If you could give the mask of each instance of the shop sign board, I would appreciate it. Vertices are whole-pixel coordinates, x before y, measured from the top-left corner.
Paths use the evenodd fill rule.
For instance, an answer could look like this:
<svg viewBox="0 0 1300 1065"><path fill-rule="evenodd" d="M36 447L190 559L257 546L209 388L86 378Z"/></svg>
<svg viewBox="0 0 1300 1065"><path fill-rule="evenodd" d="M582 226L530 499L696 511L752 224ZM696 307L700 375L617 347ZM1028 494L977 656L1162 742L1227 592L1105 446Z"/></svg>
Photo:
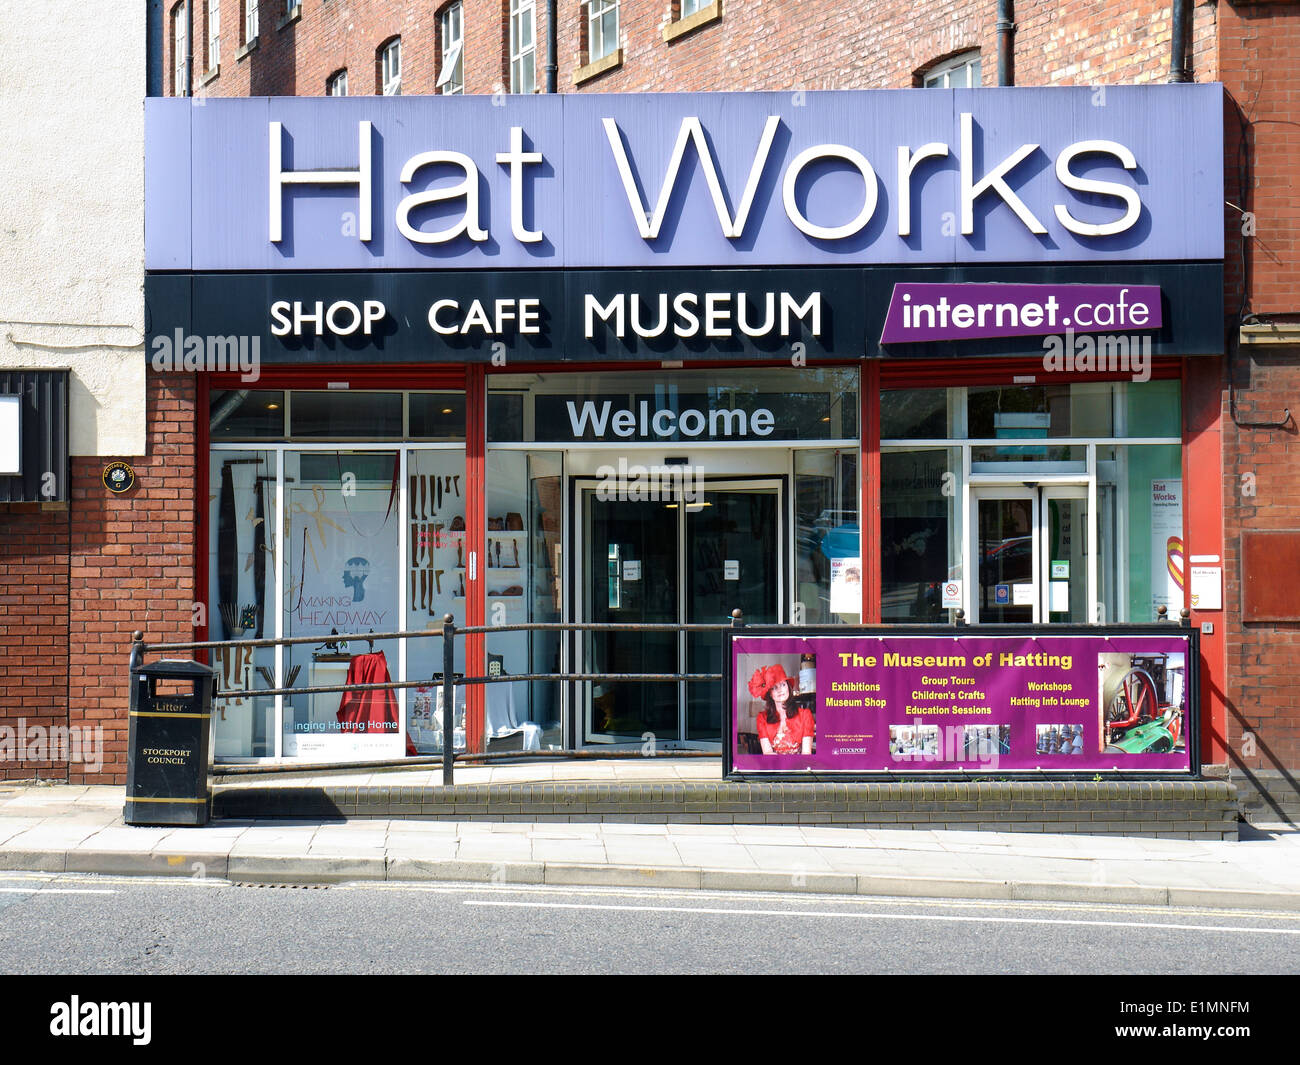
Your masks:
<svg viewBox="0 0 1300 1065"><path fill-rule="evenodd" d="M941 288L952 295L946 308L935 300L948 322L963 305L995 324L1002 316L1004 336L922 341L906 329L897 343L886 324L903 287L894 268L858 266L753 269L368 271L148 274L145 281L150 329L145 352L157 372L247 368L251 365L322 362L487 362L494 358L533 362L772 358L786 365L863 356L1022 354L1042 361L1055 337L1015 331L1005 324L1039 298L1060 332L1076 330L1078 308L1086 304L1088 323L1125 318L1123 339L1142 317L1141 339L1153 356L1207 354L1222 350L1221 263L1130 263L1121 267L1083 263L1033 267L1020 265L909 268L908 292ZM1071 351L1092 337L1082 332L1071 344ZM1021 293L1013 306L1002 297L1009 292ZM1098 342L1098 363L1110 349Z"/></svg>
<svg viewBox="0 0 1300 1065"><path fill-rule="evenodd" d="M1220 260L1223 252L1222 226L1187 224L1222 214L1223 90L1218 84L1107 86L1102 107L1092 86L782 93L584 94L511 97L505 108L487 96L224 99L203 102L155 97L146 101L146 268L151 271L221 271L570 268L1119 261Z"/></svg>
<svg viewBox="0 0 1300 1065"><path fill-rule="evenodd" d="M940 628L763 627L726 632L725 677L729 727L725 748L727 774L919 774L940 772L1066 774L1085 772L1185 775L1199 771L1198 630L1164 625L1102 628L982 626L979 630ZM815 691L799 691L797 683L769 688L764 678L795 675L815 655Z"/></svg>

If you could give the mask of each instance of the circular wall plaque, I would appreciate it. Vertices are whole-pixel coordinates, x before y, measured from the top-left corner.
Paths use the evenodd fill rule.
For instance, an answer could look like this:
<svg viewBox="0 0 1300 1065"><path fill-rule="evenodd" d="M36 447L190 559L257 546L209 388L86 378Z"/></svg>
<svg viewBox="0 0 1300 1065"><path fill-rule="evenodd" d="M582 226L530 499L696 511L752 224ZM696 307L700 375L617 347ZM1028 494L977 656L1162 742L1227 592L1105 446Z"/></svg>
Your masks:
<svg viewBox="0 0 1300 1065"><path fill-rule="evenodd" d="M136 484L136 476L133 467L124 462L119 461L110 464L104 468L102 479L105 487L115 494L122 494L130 490Z"/></svg>

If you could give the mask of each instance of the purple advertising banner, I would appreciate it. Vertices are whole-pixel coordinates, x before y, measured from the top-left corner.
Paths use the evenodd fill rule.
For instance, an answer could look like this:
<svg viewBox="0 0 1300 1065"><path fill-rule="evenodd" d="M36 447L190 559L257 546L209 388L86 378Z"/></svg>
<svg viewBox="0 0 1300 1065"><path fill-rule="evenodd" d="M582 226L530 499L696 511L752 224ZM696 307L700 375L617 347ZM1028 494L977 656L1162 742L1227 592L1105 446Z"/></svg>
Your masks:
<svg viewBox="0 0 1300 1065"><path fill-rule="evenodd" d="M881 344L929 342L953 339L973 339L1056 334L1071 329L1077 333L1123 333L1160 329L1162 322L1160 286L1146 285L1057 285L978 283L896 283L880 339Z"/></svg>
<svg viewBox="0 0 1300 1065"><path fill-rule="evenodd" d="M1114 633L1054 635L898 635L856 632L843 635L738 634L730 639L731 669L730 760L732 771L746 774L808 771L856 773L1091 771L1190 772L1194 691L1195 643L1191 634L1175 631L1157 635Z"/></svg>
<svg viewBox="0 0 1300 1065"><path fill-rule="evenodd" d="M1223 89L1216 84L1095 86L806 92L506 95L146 100L146 269L216 271L815 266L820 265L1219 261L1223 255Z"/></svg>

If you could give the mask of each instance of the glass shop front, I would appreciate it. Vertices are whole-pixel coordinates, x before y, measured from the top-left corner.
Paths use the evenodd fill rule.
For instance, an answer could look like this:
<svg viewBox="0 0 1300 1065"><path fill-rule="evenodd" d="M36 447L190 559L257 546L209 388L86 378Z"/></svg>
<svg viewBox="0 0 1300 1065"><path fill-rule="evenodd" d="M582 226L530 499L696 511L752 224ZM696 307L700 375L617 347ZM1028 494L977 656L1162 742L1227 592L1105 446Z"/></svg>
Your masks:
<svg viewBox="0 0 1300 1065"><path fill-rule="evenodd" d="M487 626L526 622L723 623L739 608L748 624L930 623L955 620L958 608L975 623L1081 623L1149 621L1162 603L1175 614L1182 603L1182 424L1179 380L1072 382L910 386L898 366L882 383L861 364L822 367L501 372L484 374L480 496L471 494L466 390L326 387L210 388L207 488L209 639L311 638L311 642L218 654L220 686L248 694L219 704L213 730L217 760L351 761L438 753L443 744L441 639L365 640L364 633L438 631L445 613L465 625L477 577ZM489 751L626 744L716 749L722 737L720 684L670 679L652 683L527 681L483 685L483 743ZM487 673L720 673L722 642L716 633L569 634L537 630L488 633L484 648ZM395 693L386 713L339 693L259 695L258 690L386 681L428 681ZM467 688L457 686L452 743L465 750ZM863 494L880 517L859 527ZM455 670L466 672L466 640L456 640ZM878 461L875 481L862 466L866 453Z"/></svg>

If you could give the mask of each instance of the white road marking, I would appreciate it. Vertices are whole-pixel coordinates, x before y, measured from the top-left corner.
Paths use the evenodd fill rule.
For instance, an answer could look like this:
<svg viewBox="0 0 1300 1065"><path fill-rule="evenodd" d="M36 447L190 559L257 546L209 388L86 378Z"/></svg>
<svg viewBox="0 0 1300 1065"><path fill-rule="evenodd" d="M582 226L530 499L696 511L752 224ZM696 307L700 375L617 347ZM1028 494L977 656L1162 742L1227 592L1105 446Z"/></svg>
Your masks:
<svg viewBox="0 0 1300 1065"><path fill-rule="evenodd" d="M0 893L47 894L116 894L116 890L106 889L88 889L52 888L35 885L31 887L18 888L12 887L0 887Z"/></svg>
<svg viewBox="0 0 1300 1065"><path fill-rule="evenodd" d="M825 918L918 921L932 921L952 923L1043 924L1125 928L1300 935L1300 929L1280 929L1184 924L1039 918L957 916L917 914L854 913L773 909L769 910L677 906L646 906L537 902L476 899L466 899L462 904L472 906L678 913L695 913L721 915Z"/></svg>
<svg viewBox="0 0 1300 1065"><path fill-rule="evenodd" d="M635 887L618 888L572 885L461 883L426 884L400 881L350 881L334 886L344 890L376 890L458 895L479 892L498 894L554 894L583 897L756 900L767 901L774 896L785 897L781 892L728 890L705 891L688 889ZM1144 914L1167 916L1174 914L1222 918L1223 909L1179 906L1131 905L1109 902L1053 902L1044 900L1012 899L913 898L877 895L829 894L799 893L800 901L811 899L825 905L881 906L954 909L1025 909L1039 911L1090 912L1115 910L1130 916ZM1297 919L1294 913L1233 908L1233 915L1252 919L1293 921Z"/></svg>

